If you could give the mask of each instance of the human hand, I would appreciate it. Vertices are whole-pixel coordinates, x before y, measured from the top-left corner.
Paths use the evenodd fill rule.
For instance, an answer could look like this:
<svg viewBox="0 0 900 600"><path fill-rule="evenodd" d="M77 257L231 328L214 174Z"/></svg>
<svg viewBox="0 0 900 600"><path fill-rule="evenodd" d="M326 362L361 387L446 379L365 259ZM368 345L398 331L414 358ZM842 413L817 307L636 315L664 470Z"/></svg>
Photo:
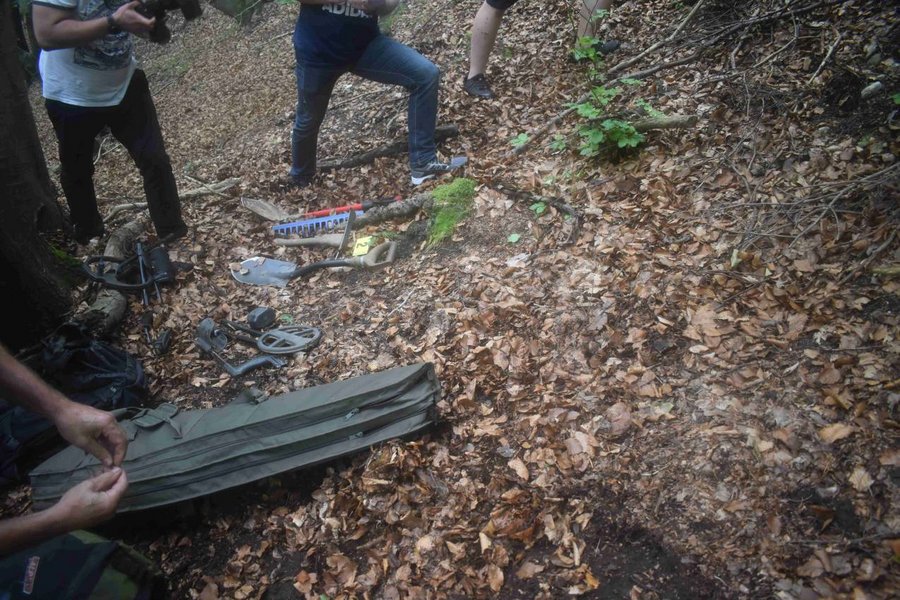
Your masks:
<svg viewBox="0 0 900 600"><path fill-rule="evenodd" d="M113 14L113 19L118 27L125 31L136 34L141 34L149 32L155 25L155 18L147 18L135 10L142 4L139 0L135 0L119 7Z"/></svg>
<svg viewBox="0 0 900 600"><path fill-rule="evenodd" d="M127 437L111 413L73 402L68 402L63 409L54 415L55 424L63 438L72 444L94 456L108 467L121 465L127 449Z"/></svg>
<svg viewBox="0 0 900 600"><path fill-rule="evenodd" d="M354 8L369 13L376 12L385 6L385 0L349 0L350 5Z"/></svg>
<svg viewBox="0 0 900 600"><path fill-rule="evenodd" d="M67 531L86 528L106 520L114 515L119 502L128 485L127 477L124 471L117 466L110 470L84 481L67 491L59 501L50 510L54 512L62 528Z"/></svg>

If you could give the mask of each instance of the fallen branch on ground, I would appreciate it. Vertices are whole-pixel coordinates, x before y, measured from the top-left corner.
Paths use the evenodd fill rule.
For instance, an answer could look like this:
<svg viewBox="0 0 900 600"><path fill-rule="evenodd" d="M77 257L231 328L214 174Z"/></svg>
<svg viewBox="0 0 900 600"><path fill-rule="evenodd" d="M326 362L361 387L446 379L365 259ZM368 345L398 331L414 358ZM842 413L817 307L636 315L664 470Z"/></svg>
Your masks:
<svg viewBox="0 0 900 600"><path fill-rule="evenodd" d="M85 324L91 329L98 332L102 336L108 335L124 317L127 306L127 300L123 293L109 288L102 288L92 304L83 312L75 316L74 320ZM146 228L142 218L128 223L111 234L104 251L103 255L115 258L123 258L128 254L135 239L144 232Z"/></svg>
<svg viewBox="0 0 900 600"><path fill-rule="evenodd" d="M421 193L405 199L382 206L376 206L368 210L362 215L356 217L354 223L354 229L358 229L364 227L377 224L391 220L408 217L416 213L423 208L428 208L433 199L431 193Z"/></svg>
<svg viewBox="0 0 900 600"><path fill-rule="evenodd" d="M673 115L667 116L648 118L637 121L632 124L635 130L642 133L647 131L656 130L689 128L695 126L699 119L698 115Z"/></svg>
<svg viewBox="0 0 900 600"><path fill-rule="evenodd" d="M241 182L241 178L230 178L219 182L208 184L200 182L201 187L179 193L181 199L196 197L212 194L218 194L224 196L223 192L227 190ZM199 181L198 180L191 178L195 181Z"/></svg>
<svg viewBox="0 0 900 600"><path fill-rule="evenodd" d="M355 167L366 164L371 164L378 158L396 155L406 152L408 148L408 139L404 137L369 151L341 159L328 159L321 161L318 166L320 170L329 170ZM459 130L455 124L436 127L435 136L435 142L440 143L448 139L459 135Z"/></svg>
<svg viewBox="0 0 900 600"><path fill-rule="evenodd" d="M563 244L567 246L573 244L577 238L580 231L583 214L570 205L557 198L543 196L529 191L521 190L503 182L496 182L490 186L497 191L515 200L522 200L529 206L536 202L542 202L570 216L574 221L572 230L567 239Z"/></svg>
<svg viewBox="0 0 900 600"><path fill-rule="evenodd" d="M198 197L211 194L217 194L224 197L228 197L223 192L241 182L241 178L232 178L211 184L207 184L193 178L190 179L201 184L201 187L186 191L179 194L181 199ZM133 202L114 205L105 219L108 222L123 212L131 210L143 210L147 208L147 202Z"/></svg>

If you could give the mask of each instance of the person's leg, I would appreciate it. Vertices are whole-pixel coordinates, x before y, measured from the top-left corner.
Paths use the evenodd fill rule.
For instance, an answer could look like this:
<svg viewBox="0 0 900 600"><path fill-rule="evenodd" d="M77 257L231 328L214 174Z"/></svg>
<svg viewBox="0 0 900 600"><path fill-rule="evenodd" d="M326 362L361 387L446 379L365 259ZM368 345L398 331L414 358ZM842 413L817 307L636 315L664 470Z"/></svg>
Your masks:
<svg viewBox="0 0 900 600"><path fill-rule="evenodd" d="M580 6L578 20L577 34L579 38L593 35L593 25L591 21L592 16L599 10L609 10L612 4L612 0L576 0Z"/></svg>
<svg viewBox="0 0 900 600"><path fill-rule="evenodd" d="M94 168L93 159L94 140L105 124L105 109L75 106L52 100L45 100L46 109L57 136L60 165L60 180L69 208L76 241L83 244L104 231L102 218L98 210L93 179Z"/></svg>
<svg viewBox="0 0 900 600"><path fill-rule="evenodd" d="M170 160L166 151L156 111L145 74L137 69L121 103L113 110L109 123L111 132L127 149L139 170L142 177L150 215L159 239L174 233L176 238L183 236L188 230L182 218L180 201Z"/></svg>
<svg viewBox="0 0 900 600"><path fill-rule="evenodd" d="M489 85L485 76L488 60L493 49L501 22L506 10L518 0L485 0L479 8L472 26L471 37L469 71L463 83L463 89L472 96L489 99L494 97Z"/></svg>
<svg viewBox="0 0 900 600"><path fill-rule="evenodd" d="M316 171L317 140L320 127L325 115L334 86L342 71L335 69L322 69L308 66L298 59L295 70L298 95L295 120L292 132L292 165L290 171L291 181L300 186L305 186L311 183Z"/></svg>
<svg viewBox="0 0 900 600"><path fill-rule="evenodd" d="M371 42L360 59L351 71L362 77L383 83L401 85L411 93L408 104L409 150L409 162L412 167L422 166L436 160L436 147L434 138L437 116L440 71L433 63L411 48L383 35L379 36Z"/></svg>
<svg viewBox="0 0 900 600"><path fill-rule="evenodd" d="M472 26L471 33L470 61L467 79L484 74L486 70L488 59L493 49L499 29L505 10L494 8L487 2L483 2L477 13Z"/></svg>

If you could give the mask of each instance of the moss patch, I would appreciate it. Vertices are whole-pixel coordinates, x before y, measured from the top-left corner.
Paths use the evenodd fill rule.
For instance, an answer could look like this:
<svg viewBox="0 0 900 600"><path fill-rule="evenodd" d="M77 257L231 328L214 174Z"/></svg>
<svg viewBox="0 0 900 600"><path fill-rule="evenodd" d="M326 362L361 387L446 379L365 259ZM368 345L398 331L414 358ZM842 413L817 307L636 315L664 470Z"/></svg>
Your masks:
<svg viewBox="0 0 900 600"><path fill-rule="evenodd" d="M475 181L465 178L456 178L452 182L436 187L432 193L434 200L431 222L428 237L428 244L432 246L451 236L457 225L461 221L468 215L472 207L475 188Z"/></svg>

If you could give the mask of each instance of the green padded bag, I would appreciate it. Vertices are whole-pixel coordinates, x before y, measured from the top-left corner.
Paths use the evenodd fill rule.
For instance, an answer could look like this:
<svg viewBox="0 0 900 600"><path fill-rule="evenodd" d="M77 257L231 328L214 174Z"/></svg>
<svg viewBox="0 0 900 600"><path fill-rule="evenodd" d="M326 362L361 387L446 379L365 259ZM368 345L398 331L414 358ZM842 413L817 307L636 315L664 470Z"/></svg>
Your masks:
<svg viewBox="0 0 900 600"><path fill-rule="evenodd" d="M421 363L271 397L247 391L226 406L205 410L182 411L172 404L163 404L154 409L124 409L116 412L125 418L120 421L130 440L123 466L130 484L118 508L119 513L166 505L227 489L290 470L317 464L360 451L383 441L408 435L433 424L441 388L431 363ZM70 488L100 471L97 459L71 446L31 471L32 496L35 509L48 508Z"/></svg>

